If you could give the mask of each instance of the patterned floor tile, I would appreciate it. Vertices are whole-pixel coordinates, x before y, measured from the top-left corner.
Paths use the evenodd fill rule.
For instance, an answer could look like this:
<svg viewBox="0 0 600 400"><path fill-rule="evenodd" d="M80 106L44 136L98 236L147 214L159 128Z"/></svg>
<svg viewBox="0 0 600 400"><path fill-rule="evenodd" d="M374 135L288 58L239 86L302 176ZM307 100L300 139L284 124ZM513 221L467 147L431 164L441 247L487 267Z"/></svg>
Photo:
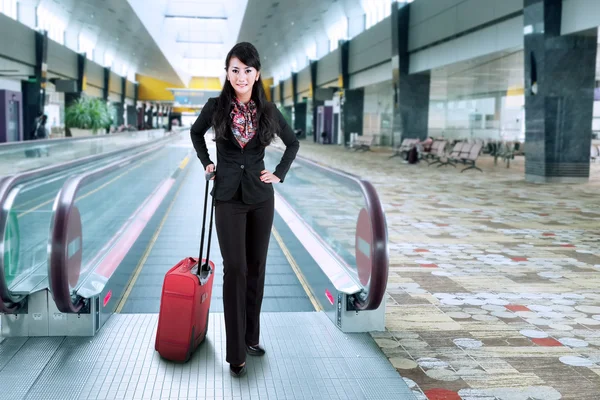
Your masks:
<svg viewBox="0 0 600 400"><path fill-rule="evenodd" d="M484 399L488 400L539 399L596 399L600 389L600 231L598 197L600 186L600 164L592 164L590 183L577 185L537 185L524 182L524 159L513 160L510 170L483 155L480 165L484 172L468 171L462 174L456 169L403 164L398 158L388 159L386 151L354 153L339 147L318 145L302 141L300 155L328 166L355 173L374 184L383 203L388 225L390 264L386 319L387 331L373 333L373 337L419 399ZM351 254L353 224L332 219L324 210L322 227L337 238Z"/></svg>

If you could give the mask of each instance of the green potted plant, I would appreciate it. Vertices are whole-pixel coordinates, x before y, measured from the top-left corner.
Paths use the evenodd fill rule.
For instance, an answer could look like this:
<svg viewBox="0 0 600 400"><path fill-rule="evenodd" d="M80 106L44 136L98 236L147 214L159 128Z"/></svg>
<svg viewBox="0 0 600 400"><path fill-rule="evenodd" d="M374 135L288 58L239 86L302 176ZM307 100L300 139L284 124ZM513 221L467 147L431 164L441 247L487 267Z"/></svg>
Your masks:
<svg viewBox="0 0 600 400"><path fill-rule="evenodd" d="M99 99L83 97L68 107L65 112L65 124L70 130L72 136L83 136L94 135L103 130L112 123L111 110L109 105L104 101Z"/></svg>

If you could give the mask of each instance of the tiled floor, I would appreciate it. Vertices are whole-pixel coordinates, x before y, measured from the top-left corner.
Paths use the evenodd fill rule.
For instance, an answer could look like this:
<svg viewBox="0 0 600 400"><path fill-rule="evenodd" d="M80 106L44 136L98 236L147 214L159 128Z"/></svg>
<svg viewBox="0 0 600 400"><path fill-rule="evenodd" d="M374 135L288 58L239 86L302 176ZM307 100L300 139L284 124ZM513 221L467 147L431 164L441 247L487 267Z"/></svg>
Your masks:
<svg viewBox="0 0 600 400"><path fill-rule="evenodd" d="M425 163L408 165L384 152L354 153L338 147L317 145L303 141L299 154L327 165L350 171L371 181L377 189L385 208L389 230L390 267L386 332L373 334L383 351L421 399L519 400L538 399L598 399L600 395L600 186L600 164L593 164L590 183L581 185L535 185L524 182L523 159L516 159L508 169L486 157L481 163L484 173L472 170L460 174L460 169L427 167Z"/></svg>

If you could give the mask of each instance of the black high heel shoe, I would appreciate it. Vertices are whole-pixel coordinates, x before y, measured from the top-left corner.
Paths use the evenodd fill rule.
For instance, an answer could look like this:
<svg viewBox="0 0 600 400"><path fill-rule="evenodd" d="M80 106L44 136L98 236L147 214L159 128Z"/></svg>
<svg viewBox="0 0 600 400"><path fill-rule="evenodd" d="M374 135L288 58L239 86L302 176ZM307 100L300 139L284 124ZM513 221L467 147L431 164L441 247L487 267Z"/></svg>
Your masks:
<svg viewBox="0 0 600 400"><path fill-rule="evenodd" d="M234 377L239 378L245 375L247 371L246 364L245 364L241 366L236 366L230 365L230 374Z"/></svg>
<svg viewBox="0 0 600 400"><path fill-rule="evenodd" d="M261 356L265 355L266 351L260 345L252 346L248 346L247 344L247 353L252 356Z"/></svg>

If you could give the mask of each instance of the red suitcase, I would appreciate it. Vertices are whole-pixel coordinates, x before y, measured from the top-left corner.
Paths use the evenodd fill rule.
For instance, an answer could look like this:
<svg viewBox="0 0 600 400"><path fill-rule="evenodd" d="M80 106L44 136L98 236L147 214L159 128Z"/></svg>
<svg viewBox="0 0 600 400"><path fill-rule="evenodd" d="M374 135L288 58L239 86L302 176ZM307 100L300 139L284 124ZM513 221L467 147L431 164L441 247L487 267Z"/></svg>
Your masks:
<svg viewBox="0 0 600 400"><path fill-rule="evenodd" d="M214 206L214 196L212 200L208 237L208 247L206 259L202 258L208 198L209 180L213 175L208 175L205 194L203 221L200 250L200 255L198 259L190 257L184 259L168 271L164 279L155 345L156 351L165 359L177 362L187 362L195 350L204 340L207 335L209 311L214 277L214 263L209 260ZM201 264L197 261L203 259Z"/></svg>

